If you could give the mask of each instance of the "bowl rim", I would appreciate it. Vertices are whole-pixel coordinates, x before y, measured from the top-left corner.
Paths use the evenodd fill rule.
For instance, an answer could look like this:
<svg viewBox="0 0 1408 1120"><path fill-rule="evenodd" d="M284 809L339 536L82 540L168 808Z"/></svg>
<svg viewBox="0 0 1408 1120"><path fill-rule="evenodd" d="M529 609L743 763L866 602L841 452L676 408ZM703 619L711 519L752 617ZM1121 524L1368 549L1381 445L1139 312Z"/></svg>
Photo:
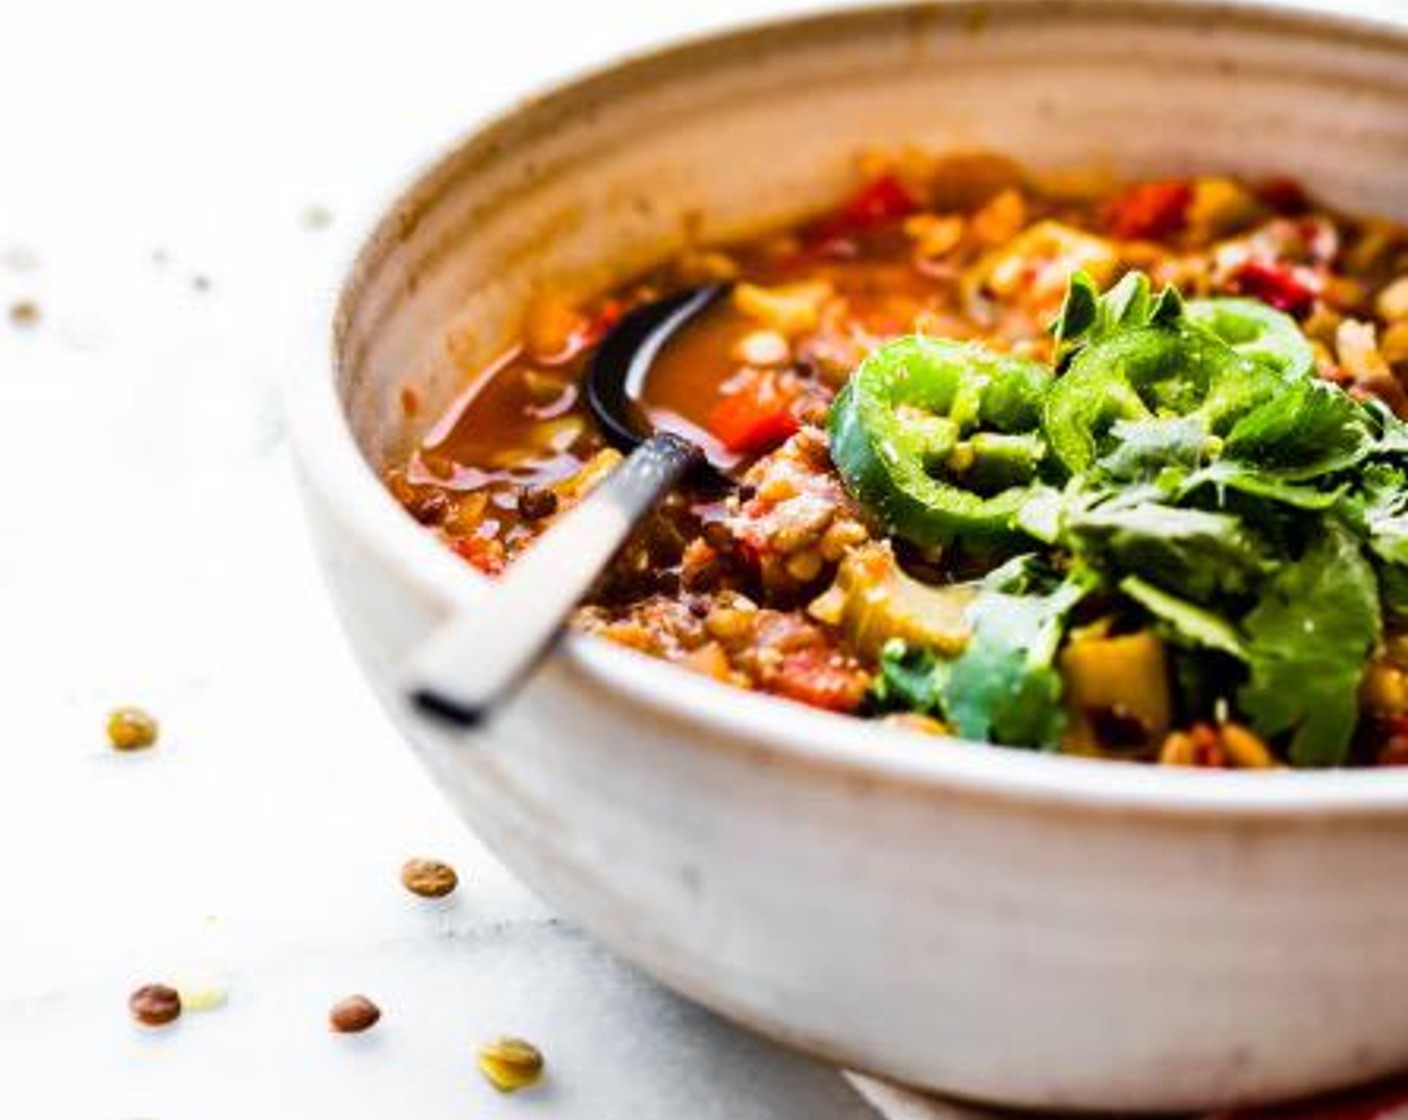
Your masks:
<svg viewBox="0 0 1408 1120"><path fill-rule="evenodd" d="M1180 818L1324 818L1408 816L1408 769L1234 771L1155 766L1041 753L945 737L928 737L729 686L590 635L569 632L560 651L574 669L624 699L709 732L705 749L744 751L793 768L838 770L858 781L976 797L993 803L1026 804ZM332 324L330 361L291 367L284 393L294 458L304 485L318 494L330 514L419 596L450 610L482 593L491 582L460 561L401 509L359 447L336 387L343 340L354 314L361 283L402 213L440 176L474 150L487 150L522 117L583 93L596 82L758 37L792 36L830 23L931 11L982 13L996 0L903 0L835 6L800 14L766 16L674 39L567 75L479 120L373 210L337 267L340 281L323 292L323 322ZM1392 9L1373 0L1001 0L1004 13L1060 9L1066 19L1086 13L1169 13L1320 32L1381 45L1391 40L1408 58L1408 5Z"/></svg>

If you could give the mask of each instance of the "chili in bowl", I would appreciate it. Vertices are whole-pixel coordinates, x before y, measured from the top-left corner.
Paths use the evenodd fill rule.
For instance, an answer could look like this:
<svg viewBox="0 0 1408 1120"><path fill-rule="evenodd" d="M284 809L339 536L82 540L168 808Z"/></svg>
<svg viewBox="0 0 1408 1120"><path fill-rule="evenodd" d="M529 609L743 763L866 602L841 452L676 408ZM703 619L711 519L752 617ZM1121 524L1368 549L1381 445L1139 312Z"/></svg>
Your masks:
<svg viewBox="0 0 1408 1120"><path fill-rule="evenodd" d="M711 1009L827 1059L928 1089L1026 1108L1164 1113L1291 1098L1408 1066L1408 905L1408 775L1400 769L1401 649L1397 616L1401 227L1408 215L1408 27L1399 13L1370 5L1132 0L951 0L933 5L858 8L729 32L615 65L527 102L477 130L387 208L341 289L332 367L300 378L292 403L300 470L319 556L354 648L390 713L458 811L529 887L628 960ZM446 620L494 594L496 579L613 466L574 389L595 345L636 305L711 283L728 290L659 353L641 397L655 418L733 458L723 493L685 487L663 507L590 596L558 651L489 725L456 734L404 704L401 667Z"/></svg>

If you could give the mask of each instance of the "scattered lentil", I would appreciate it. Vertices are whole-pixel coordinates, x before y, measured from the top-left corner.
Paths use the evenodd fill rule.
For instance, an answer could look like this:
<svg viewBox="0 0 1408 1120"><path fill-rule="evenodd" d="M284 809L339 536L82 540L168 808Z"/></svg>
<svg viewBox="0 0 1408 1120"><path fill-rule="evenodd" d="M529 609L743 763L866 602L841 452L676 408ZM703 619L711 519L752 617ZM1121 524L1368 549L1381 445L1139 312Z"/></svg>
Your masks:
<svg viewBox="0 0 1408 1120"><path fill-rule="evenodd" d="M329 1023L332 1030L338 1033L360 1033L369 1029L377 1023L381 1016L380 1008L364 995L356 994L343 998L333 1005L329 1012Z"/></svg>
<svg viewBox="0 0 1408 1120"><path fill-rule="evenodd" d="M458 877L453 867L438 860L417 858L406 861L401 872L401 882L409 892L425 898L441 898L453 892L458 884Z"/></svg>
<svg viewBox="0 0 1408 1120"><path fill-rule="evenodd" d="M110 713L107 723L107 732L112 748L121 751L133 751L149 748L157 742L159 731L158 722L149 714L140 708L128 706L116 709Z"/></svg>
<svg viewBox="0 0 1408 1120"><path fill-rule="evenodd" d="M228 991L222 980L209 974L202 973L179 978L175 986L178 994L183 1012L202 1012L218 1009L227 1002Z"/></svg>
<svg viewBox="0 0 1408 1120"><path fill-rule="evenodd" d="M540 1079L544 1066L543 1056L535 1046L521 1038L501 1037L481 1045L478 1055L478 1064L481 1071L493 1086L502 1092L509 1093L531 1086Z"/></svg>
<svg viewBox="0 0 1408 1120"><path fill-rule="evenodd" d="M129 998L129 1008L134 1020L146 1026L162 1026L175 1021L182 1013L182 1003L179 993L173 988L163 984L148 984L137 989Z"/></svg>

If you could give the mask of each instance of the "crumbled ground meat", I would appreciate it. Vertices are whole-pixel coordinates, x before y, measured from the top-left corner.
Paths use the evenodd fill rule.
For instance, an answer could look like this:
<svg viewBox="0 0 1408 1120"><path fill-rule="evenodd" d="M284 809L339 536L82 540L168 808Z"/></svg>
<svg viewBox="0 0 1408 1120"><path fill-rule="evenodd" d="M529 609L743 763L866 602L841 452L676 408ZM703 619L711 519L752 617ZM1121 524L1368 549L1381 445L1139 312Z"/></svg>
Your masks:
<svg viewBox="0 0 1408 1120"><path fill-rule="evenodd" d="M780 695L834 711L855 711L863 700L871 677L853 656L843 650L836 635L801 612L761 609L748 597L726 590L711 594L674 598L658 595L615 609L601 606L586 606L577 613L576 625L583 630L664 659L673 661L727 682Z"/></svg>
<svg viewBox="0 0 1408 1120"><path fill-rule="evenodd" d="M743 479L745 497L733 496L723 525L745 559L756 569L764 594L772 600L793 601L832 579L837 564L847 550L869 539L870 535L857 505L845 491L828 458L825 432L812 426L799 431L778 450L756 462Z"/></svg>
<svg viewBox="0 0 1408 1120"><path fill-rule="evenodd" d="M597 605L583 607L576 613L575 622L579 628L649 654L671 660L680 660L705 643L707 637L702 618L708 609L707 601L696 607L697 600L676 598L656 594L619 608Z"/></svg>

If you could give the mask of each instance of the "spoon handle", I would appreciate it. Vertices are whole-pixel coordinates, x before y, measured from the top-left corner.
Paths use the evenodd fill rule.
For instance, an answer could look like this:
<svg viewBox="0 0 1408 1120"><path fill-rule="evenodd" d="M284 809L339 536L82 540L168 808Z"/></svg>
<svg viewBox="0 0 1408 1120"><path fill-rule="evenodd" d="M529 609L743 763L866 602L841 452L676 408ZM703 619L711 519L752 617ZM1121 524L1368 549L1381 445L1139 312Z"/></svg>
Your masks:
<svg viewBox="0 0 1408 1120"><path fill-rule="evenodd" d="M658 433L641 443L599 488L549 530L477 601L446 622L412 657L406 676L409 698L421 711L462 728L477 725L516 688L555 642L568 617L640 521L700 458L698 447L670 433Z"/></svg>

